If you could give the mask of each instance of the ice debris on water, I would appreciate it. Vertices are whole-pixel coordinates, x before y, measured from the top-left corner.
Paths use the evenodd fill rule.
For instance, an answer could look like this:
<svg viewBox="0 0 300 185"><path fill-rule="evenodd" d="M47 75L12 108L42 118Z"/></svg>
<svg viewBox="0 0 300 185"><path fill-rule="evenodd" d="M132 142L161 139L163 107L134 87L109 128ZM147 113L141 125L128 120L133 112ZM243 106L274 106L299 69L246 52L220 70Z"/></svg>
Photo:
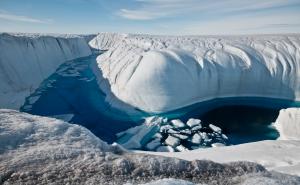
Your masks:
<svg viewBox="0 0 300 185"><path fill-rule="evenodd" d="M141 149L150 151L165 152L173 152L177 151L179 152L196 149L210 147L217 147L226 146L228 138L223 132L222 134L222 129L212 124L205 126L201 124L201 120L197 119L191 118L185 123L179 119L169 120L166 118L154 116L145 119L145 121L142 125L134 127L122 132L116 134L118 138L117 142L124 147L128 149Z"/></svg>

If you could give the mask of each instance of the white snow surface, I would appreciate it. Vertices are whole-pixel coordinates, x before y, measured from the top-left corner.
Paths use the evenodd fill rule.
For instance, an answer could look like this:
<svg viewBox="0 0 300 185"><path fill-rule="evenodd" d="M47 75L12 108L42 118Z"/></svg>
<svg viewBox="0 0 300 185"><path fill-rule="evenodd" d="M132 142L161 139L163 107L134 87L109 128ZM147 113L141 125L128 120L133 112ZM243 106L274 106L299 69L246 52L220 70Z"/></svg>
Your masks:
<svg viewBox="0 0 300 185"><path fill-rule="evenodd" d="M104 142L94 135L87 129L78 125L68 123L58 119L36 116L11 110L0 109L0 153L8 150L17 149L20 151L24 150L30 147L30 151L28 151L23 155L32 155L32 157L42 155L50 155L46 153L57 151L56 152L70 149L69 152L63 151L70 154L78 149L78 151L87 150L102 152L109 150L109 145Z"/></svg>
<svg viewBox="0 0 300 185"><path fill-rule="evenodd" d="M127 37L127 34L110 33L108 32L106 33L100 33L95 37L89 41L89 43L90 47L99 50L108 50L116 45L120 41Z"/></svg>
<svg viewBox="0 0 300 185"><path fill-rule="evenodd" d="M278 131L279 131L280 135L279 139L284 140L300 140L300 109L298 108L290 108L286 109L281 109L279 115L274 124L274 125Z"/></svg>
<svg viewBox="0 0 300 185"><path fill-rule="evenodd" d="M94 66L99 72L98 79L99 87L109 95L107 99L114 107L120 107L121 102L148 112L159 113L181 108L195 103L216 98L225 97L263 97L296 100L300 100L300 35L296 34L286 35L264 35L242 36L161 36L142 35L109 36L101 34L90 42L95 43L114 43L112 44L103 44L103 48L110 48L107 52L97 58L98 66ZM110 41L103 41L110 38Z"/></svg>
<svg viewBox="0 0 300 185"><path fill-rule="evenodd" d="M53 35L31 34L26 34L0 33L0 108L6 108L19 109L24 102L26 97L32 93L39 85L43 80L49 76L56 70L58 66L67 61L77 58L87 56L91 54L91 50L85 39L82 37L74 35Z"/></svg>
<svg viewBox="0 0 300 185"><path fill-rule="evenodd" d="M235 161L248 161L255 162L262 165L268 169L273 170L284 173L292 174L300 176L300 141L290 141L277 140L273 141L263 141L252 143L222 147L209 148L203 149L198 149L190 151L178 152L155 152L135 151L139 153L144 153L165 156L178 158L191 161L196 160L196 159L201 160L205 159L223 163Z"/></svg>

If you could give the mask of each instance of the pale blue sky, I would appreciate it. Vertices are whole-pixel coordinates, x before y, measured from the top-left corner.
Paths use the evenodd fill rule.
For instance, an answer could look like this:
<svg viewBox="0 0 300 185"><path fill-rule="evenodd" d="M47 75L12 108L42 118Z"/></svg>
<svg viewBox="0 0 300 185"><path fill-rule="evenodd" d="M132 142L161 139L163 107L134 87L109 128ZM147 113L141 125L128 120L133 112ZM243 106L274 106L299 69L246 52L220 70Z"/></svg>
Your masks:
<svg viewBox="0 0 300 185"><path fill-rule="evenodd" d="M141 33L158 34L194 34L198 35L217 34L239 34L272 33L300 33L300 0L212 0L0 0L0 31L5 32L32 32L55 33L86 33L109 32Z"/></svg>

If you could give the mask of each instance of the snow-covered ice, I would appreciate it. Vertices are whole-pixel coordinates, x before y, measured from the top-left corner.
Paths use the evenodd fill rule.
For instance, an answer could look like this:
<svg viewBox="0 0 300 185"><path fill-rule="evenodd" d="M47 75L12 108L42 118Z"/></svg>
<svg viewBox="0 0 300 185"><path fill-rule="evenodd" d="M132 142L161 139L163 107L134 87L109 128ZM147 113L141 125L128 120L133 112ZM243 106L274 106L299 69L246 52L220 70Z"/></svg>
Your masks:
<svg viewBox="0 0 300 185"><path fill-rule="evenodd" d="M178 146L180 143L180 139L177 138L170 135L169 135L165 141L166 144L174 148Z"/></svg>
<svg viewBox="0 0 300 185"><path fill-rule="evenodd" d="M190 118L187 122L186 124L190 127L192 128L196 126L198 126L200 129L201 125L201 120L192 118Z"/></svg>
<svg viewBox="0 0 300 185"><path fill-rule="evenodd" d="M0 110L0 177L1 183L5 185L12 184L115 184L131 184L158 183L167 183L172 184L175 178L179 182L201 184L240 184L254 182L274 182L287 185L300 183L300 178L275 172L270 172L266 170L260 165L254 163L244 162L236 162L225 164L220 164L205 160L199 161L189 161L173 158L144 154L131 153L118 145L109 145L99 139L86 129L78 125L66 123L60 120L32 115L11 110ZM201 153L199 149L196 156L193 152L178 153L190 160L201 157ZM298 156L297 150L295 150L294 156ZM224 158L228 153L222 153ZM164 147L168 150L172 150L172 148Z"/></svg>
<svg viewBox="0 0 300 185"><path fill-rule="evenodd" d="M108 94L112 94L107 100L114 106L118 107L121 102L148 112L159 113L178 109L199 102L216 98L231 97L252 97L275 98L290 100L300 100L299 73L300 69L300 40L298 34L282 35L225 36L168 36L130 35L114 40L118 42L105 53L97 58L98 66L93 66L102 72L98 78L99 86ZM104 79L108 84L109 88L103 88Z"/></svg>
<svg viewBox="0 0 300 185"><path fill-rule="evenodd" d="M173 128L182 128L187 126L180 120L176 119L175 120L171 120L171 124L175 127Z"/></svg>
<svg viewBox="0 0 300 185"><path fill-rule="evenodd" d="M221 133L222 131L222 129L212 124L209 124L209 126L214 132Z"/></svg>
<svg viewBox="0 0 300 185"><path fill-rule="evenodd" d="M197 133L193 135L191 142L194 144L200 144L202 140L201 136Z"/></svg>
<svg viewBox="0 0 300 185"><path fill-rule="evenodd" d="M279 139L284 140L300 140L300 109L298 108L290 108L286 109L281 109L278 117L274 124L273 124L276 128L279 131L280 135Z"/></svg>
<svg viewBox="0 0 300 185"><path fill-rule="evenodd" d="M56 70L58 66L67 61L77 58L87 56L91 54L91 49L83 37L72 35L53 35L31 34L16 34L0 33L0 108L9 108L18 109L23 105L25 98L31 94L40 84L45 79L49 76Z"/></svg>
<svg viewBox="0 0 300 185"><path fill-rule="evenodd" d="M100 88L107 94L107 100L111 105L124 108L133 107L147 112L162 113L206 100L224 97L242 97L246 96L300 100L299 72L300 68L300 42L299 35L283 35L203 37L186 36L182 37L116 34L100 34L94 39L79 36L61 35L23 35L2 33L0 37L0 107L18 109L28 95L63 62L92 54L90 47L108 51L97 58L98 64L94 66ZM160 123L166 124L167 120L154 117L147 119L147 123L155 122L158 124L146 124L118 134L123 145L108 145L81 126L69 124L58 119L35 116L10 110L0 110L0 182L6 184L38 184L42 182L48 184L64 184L71 183L104 184L143 183L158 179L155 183L172 182L174 179L159 180L164 178L175 178L189 180L193 183L208 183L212 180L217 183L254 184L262 183L281 184L300 184L299 177L284 175L276 172L300 175L300 126L299 109L292 109L282 110L274 125L280 133L280 139L275 141L263 141L233 146L202 149L187 151L186 146L170 143L174 147L157 145L161 137L157 137ZM185 127L201 129L200 122L194 120L187 125L177 122L171 126L166 125L165 129L169 135L182 133L189 134L190 129L185 131ZM121 147L138 148L145 146L160 152L132 153ZM199 133L202 142L212 142L211 136L206 133ZM224 139L228 139L218 127L210 126ZM266 171L262 166L252 163L235 161L249 161L261 164L268 169L278 171L272 172ZM217 164L203 159L222 163L232 162L228 164ZM212 147L223 144L211 143ZM77 75L73 72L65 75ZM35 102L38 97L30 99ZM172 153L176 150L183 152Z"/></svg>

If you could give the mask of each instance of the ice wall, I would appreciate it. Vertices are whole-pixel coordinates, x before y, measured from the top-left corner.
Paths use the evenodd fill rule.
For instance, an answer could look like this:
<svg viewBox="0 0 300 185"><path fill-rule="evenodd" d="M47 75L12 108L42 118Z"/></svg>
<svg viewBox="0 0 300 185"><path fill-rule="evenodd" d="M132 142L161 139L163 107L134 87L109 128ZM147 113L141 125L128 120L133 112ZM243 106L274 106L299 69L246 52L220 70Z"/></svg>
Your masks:
<svg viewBox="0 0 300 185"><path fill-rule="evenodd" d="M298 108L290 108L286 109L281 109L279 115L274 124L274 125L277 129L279 131L280 135L279 139L282 140L300 140L300 109Z"/></svg>
<svg viewBox="0 0 300 185"><path fill-rule="evenodd" d="M38 87L41 82L55 71L58 66L66 61L81 57L87 56L91 54L91 51L87 43L83 37L67 35L55 35L13 34L1 33L0 36L0 108L7 108L18 109L23 104L26 97Z"/></svg>
<svg viewBox="0 0 300 185"><path fill-rule="evenodd" d="M224 97L264 97L296 100L300 100L300 35L265 35L243 36L213 36L209 37L201 36L186 36L182 37L137 35L128 35L119 41L104 54L98 57L98 70L102 73L98 77L99 86L109 94L113 94L107 99L113 106L118 106L115 100L110 97L115 97L124 103L148 112L160 113L172 110L206 100ZM108 87L102 83L109 83L109 89L102 87ZM112 39L115 43L114 37L108 37Z"/></svg>

